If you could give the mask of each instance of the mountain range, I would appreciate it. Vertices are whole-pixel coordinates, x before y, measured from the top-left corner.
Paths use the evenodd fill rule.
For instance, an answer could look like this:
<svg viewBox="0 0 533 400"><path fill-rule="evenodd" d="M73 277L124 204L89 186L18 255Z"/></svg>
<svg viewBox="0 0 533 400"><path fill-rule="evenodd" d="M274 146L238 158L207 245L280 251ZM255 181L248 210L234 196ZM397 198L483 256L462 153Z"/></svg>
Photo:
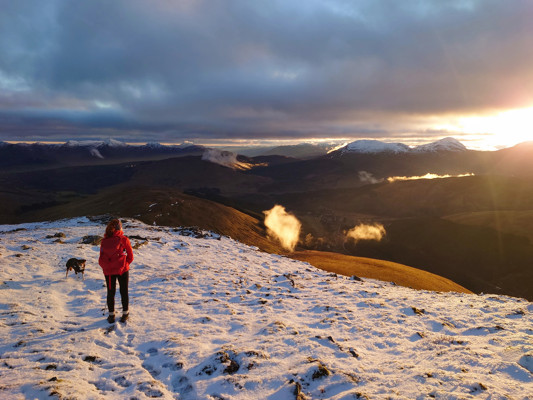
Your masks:
<svg viewBox="0 0 533 400"><path fill-rule="evenodd" d="M284 155L267 155L248 157L221 151L208 151L198 146L126 145L110 142L86 144L73 143L62 145L1 145L0 198L0 223L15 223L105 213L137 218L149 224L176 226L183 224L213 229L271 252L283 252L279 244L268 236L263 213L279 203L300 220L302 227L297 251L334 252L343 256L348 266L350 257L368 257L411 266L443 276L474 292L500 293L533 299L533 272L529 266L532 258L533 206L533 143L525 143L511 148L495 151L471 151L454 139L447 139L414 148L390 144L365 141L357 141L320 156L295 158ZM382 240L348 240L345 234L359 224L381 224L386 232ZM179 200L191 206L178 213L178 208L168 206ZM16 155L30 153L33 161L24 164ZM77 158L64 156L70 151L81 156ZM323 265L327 265L328 253L323 253ZM318 264L320 257L313 255L314 262ZM94 148L105 158L95 156Z"/></svg>
<svg viewBox="0 0 533 400"><path fill-rule="evenodd" d="M358 140L350 143L338 150L344 153L350 152L361 153L413 153L427 153L458 151L467 151L467 149L462 143L455 139L450 137L446 137L437 141L422 145L411 147L401 143L388 143L377 140Z"/></svg>
<svg viewBox="0 0 533 400"><path fill-rule="evenodd" d="M200 146L186 144L180 145L162 145L158 143L148 143L144 145L129 145L113 139L102 141L91 140L83 141L69 141L63 144L29 143L19 143L13 144L0 141L0 168L4 171L24 171L84 165L100 165L142 160L153 160L192 154L199 155L203 154L204 148Z"/></svg>

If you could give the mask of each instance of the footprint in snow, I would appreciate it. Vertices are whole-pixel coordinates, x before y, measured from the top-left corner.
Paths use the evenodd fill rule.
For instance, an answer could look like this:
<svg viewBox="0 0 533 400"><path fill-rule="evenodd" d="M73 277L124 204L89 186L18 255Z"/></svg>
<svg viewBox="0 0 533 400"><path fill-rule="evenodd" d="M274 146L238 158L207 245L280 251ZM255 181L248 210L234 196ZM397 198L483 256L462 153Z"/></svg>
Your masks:
<svg viewBox="0 0 533 400"><path fill-rule="evenodd" d="M103 347L107 349L111 349L112 347L112 346L104 342L99 340L95 340L95 344L101 347Z"/></svg>
<svg viewBox="0 0 533 400"><path fill-rule="evenodd" d="M124 388L131 386L133 384L124 376L120 376L113 379L118 385Z"/></svg>
<svg viewBox="0 0 533 400"><path fill-rule="evenodd" d="M156 398L163 397L163 392L156 387L155 387L153 383L147 382L143 382L138 384L138 390L145 394L148 397L152 398Z"/></svg>
<svg viewBox="0 0 533 400"><path fill-rule="evenodd" d="M186 376L178 376L173 379L171 383L173 391L182 395L188 396L192 396L189 398L194 398L194 387Z"/></svg>
<svg viewBox="0 0 533 400"><path fill-rule="evenodd" d="M161 369L158 368L153 365L147 361L144 361L141 366L148 372L149 372L152 377L154 378L158 377L161 373L162 372Z"/></svg>

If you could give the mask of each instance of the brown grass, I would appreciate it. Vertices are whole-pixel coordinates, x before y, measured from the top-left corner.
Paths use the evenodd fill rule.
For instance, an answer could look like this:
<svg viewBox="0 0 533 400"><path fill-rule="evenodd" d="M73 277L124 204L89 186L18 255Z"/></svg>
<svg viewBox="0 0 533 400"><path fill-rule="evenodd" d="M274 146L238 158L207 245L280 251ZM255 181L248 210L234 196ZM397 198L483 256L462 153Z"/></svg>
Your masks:
<svg viewBox="0 0 533 400"><path fill-rule="evenodd" d="M24 213L23 219L27 221L50 220L81 216L109 214L116 217L129 217L138 219L150 225L156 224L162 226L195 226L229 236L245 244L256 246L260 249L269 253L286 254L277 242L268 239L263 224L251 216L215 202L186 195L175 189L121 185L103 190L97 194L79 198L64 205ZM394 282L399 285L420 289L440 291L452 291L470 293L467 289L443 277L414 268L392 262L319 251L299 251L288 255L292 258L305 261L320 269L348 276L355 276Z"/></svg>
<svg viewBox="0 0 533 400"><path fill-rule="evenodd" d="M291 258L302 261L307 262L312 265L323 270L347 276L351 276L355 275L362 278L367 278L393 282L398 285L421 290L428 290L446 292L450 291L464 293L472 293L472 292L448 279L438 275L404 265L382 260L351 256L336 253L306 250L308 251L299 251L289 254Z"/></svg>
<svg viewBox="0 0 533 400"><path fill-rule="evenodd" d="M116 217L128 217L137 219L150 225L156 224L162 226L195 226L229 236L248 245L254 245L265 251L273 253L283 253L281 247L267 238L264 226L256 219L235 209L207 200L198 198L184 194L174 189L119 185L103 190L98 194L75 200L67 204L26 213L22 216L24 221L52 220L72 217L109 214Z"/></svg>

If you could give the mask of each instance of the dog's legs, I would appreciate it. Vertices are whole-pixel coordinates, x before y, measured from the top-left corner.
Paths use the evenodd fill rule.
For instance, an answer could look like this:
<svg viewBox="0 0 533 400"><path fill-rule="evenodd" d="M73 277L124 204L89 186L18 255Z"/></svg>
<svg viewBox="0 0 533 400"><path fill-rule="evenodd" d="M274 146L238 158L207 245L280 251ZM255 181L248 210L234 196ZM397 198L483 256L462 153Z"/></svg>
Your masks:
<svg viewBox="0 0 533 400"><path fill-rule="evenodd" d="M66 275L66 279L68 276L68 271L69 271L67 268Z"/></svg>

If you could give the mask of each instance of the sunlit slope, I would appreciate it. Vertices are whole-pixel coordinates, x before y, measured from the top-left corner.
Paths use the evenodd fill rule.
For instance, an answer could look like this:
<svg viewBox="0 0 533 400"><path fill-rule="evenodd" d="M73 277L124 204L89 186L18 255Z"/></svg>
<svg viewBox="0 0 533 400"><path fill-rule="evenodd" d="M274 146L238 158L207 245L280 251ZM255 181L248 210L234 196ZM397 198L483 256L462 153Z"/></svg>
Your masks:
<svg viewBox="0 0 533 400"><path fill-rule="evenodd" d="M258 220L237 210L212 201L202 199L184 194L177 190L166 188L159 188L136 186L116 186L103 190L97 194L73 201L67 204L26 213L23 218L27 221L51 220L74 217L109 214L114 216L135 218L151 225L155 224L167 226L195 226L229 236L246 244L254 245L265 251L276 253L282 252L280 246L266 237L265 229Z"/></svg>
<svg viewBox="0 0 533 400"><path fill-rule="evenodd" d="M196 226L229 236L246 244L255 246L264 251L281 254L285 253L278 243L268 238L263 224L257 219L232 208L207 200L196 198L168 188L155 188L124 186L119 186L104 190L97 194L62 205L28 213L24 216L29 220L53 220L63 218L108 214L116 216L136 218L150 225L169 226ZM333 253L314 251L297 252L295 258L307 256L306 261L318 268L350 276L354 275L394 282L398 285L429 290L469 292L464 288L444 278L431 273L391 262L351 257ZM350 270L354 267L353 260L358 260L355 270Z"/></svg>
<svg viewBox="0 0 533 400"><path fill-rule="evenodd" d="M472 293L472 292L448 279L432 273L393 262L368 258L351 256L336 253L316 251L298 251L291 254L290 257L298 260L307 262L316 267L326 271L347 276L354 276L365 278L375 279L392 282L398 285L424 290L429 290L446 292L450 291L464 293Z"/></svg>

